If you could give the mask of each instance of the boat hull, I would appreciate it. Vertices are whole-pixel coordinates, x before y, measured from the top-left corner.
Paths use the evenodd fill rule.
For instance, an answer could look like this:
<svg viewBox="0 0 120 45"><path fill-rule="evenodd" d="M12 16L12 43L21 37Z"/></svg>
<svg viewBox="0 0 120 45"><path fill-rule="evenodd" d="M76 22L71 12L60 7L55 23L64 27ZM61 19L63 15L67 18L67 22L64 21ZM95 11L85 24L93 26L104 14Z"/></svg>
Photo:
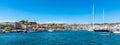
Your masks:
<svg viewBox="0 0 120 45"><path fill-rule="evenodd" d="M108 30L94 30L94 32L111 32Z"/></svg>
<svg viewBox="0 0 120 45"><path fill-rule="evenodd" d="M93 29L89 29L88 31L93 31Z"/></svg>
<svg viewBox="0 0 120 45"><path fill-rule="evenodd" d="M120 32L114 32L112 33L117 33L118 34L119 33L120 35Z"/></svg>

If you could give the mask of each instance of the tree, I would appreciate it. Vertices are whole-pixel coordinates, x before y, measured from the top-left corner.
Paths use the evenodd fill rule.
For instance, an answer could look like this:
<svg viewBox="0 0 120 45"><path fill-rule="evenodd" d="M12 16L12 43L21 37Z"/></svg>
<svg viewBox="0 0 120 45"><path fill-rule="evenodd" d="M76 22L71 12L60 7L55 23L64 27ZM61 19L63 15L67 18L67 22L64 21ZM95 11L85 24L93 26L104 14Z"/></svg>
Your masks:
<svg viewBox="0 0 120 45"><path fill-rule="evenodd" d="M21 22L23 24L27 21L24 20L20 20L22 21L18 21Z"/></svg>
<svg viewBox="0 0 120 45"><path fill-rule="evenodd" d="M34 25L38 23L35 22L29 22L30 25Z"/></svg>

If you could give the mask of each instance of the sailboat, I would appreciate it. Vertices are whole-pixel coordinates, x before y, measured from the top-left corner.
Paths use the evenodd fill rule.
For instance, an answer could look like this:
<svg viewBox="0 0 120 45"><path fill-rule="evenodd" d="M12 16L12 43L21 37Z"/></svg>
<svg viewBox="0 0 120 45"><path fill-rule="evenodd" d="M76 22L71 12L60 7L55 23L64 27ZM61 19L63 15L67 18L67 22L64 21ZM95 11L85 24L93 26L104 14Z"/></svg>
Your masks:
<svg viewBox="0 0 120 45"><path fill-rule="evenodd" d="M92 29L88 29L88 31L93 31L94 29L94 5L93 3L92 12Z"/></svg>
<svg viewBox="0 0 120 45"><path fill-rule="evenodd" d="M111 31L107 28L105 28L104 23L104 10L103 8L103 13L102 18L103 16L103 28L98 29L94 29L94 32L109 32Z"/></svg>

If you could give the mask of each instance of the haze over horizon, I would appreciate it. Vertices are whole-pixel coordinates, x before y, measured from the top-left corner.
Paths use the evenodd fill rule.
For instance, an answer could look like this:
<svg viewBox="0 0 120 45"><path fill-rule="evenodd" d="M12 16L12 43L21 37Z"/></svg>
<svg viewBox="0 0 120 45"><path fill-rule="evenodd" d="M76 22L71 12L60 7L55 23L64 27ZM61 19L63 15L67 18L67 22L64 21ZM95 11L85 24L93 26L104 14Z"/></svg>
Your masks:
<svg viewBox="0 0 120 45"><path fill-rule="evenodd" d="M40 23L63 23L78 24L91 23L92 21L92 6L94 2L95 8L95 23L102 23L102 11L104 7L105 13L105 23L111 23L120 22L120 12L119 14L120 10L120 0L93 0L95 1L91 0L0 0L0 22L16 21L25 20L27 19L31 21L36 21Z"/></svg>

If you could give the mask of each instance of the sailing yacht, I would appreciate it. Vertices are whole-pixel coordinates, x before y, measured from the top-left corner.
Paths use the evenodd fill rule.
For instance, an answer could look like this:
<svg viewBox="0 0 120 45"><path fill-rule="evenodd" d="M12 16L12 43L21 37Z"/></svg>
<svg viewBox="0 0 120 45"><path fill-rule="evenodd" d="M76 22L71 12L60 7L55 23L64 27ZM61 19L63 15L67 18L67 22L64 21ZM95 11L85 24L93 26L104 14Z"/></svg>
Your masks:
<svg viewBox="0 0 120 45"><path fill-rule="evenodd" d="M88 31L93 31L94 29L94 5L93 3L92 12L92 29L88 29Z"/></svg>
<svg viewBox="0 0 120 45"><path fill-rule="evenodd" d="M95 29L94 28L94 32L109 32L111 31L107 29L109 28L105 28L104 23L104 8L103 11L103 16L102 14L103 18L103 28Z"/></svg>

